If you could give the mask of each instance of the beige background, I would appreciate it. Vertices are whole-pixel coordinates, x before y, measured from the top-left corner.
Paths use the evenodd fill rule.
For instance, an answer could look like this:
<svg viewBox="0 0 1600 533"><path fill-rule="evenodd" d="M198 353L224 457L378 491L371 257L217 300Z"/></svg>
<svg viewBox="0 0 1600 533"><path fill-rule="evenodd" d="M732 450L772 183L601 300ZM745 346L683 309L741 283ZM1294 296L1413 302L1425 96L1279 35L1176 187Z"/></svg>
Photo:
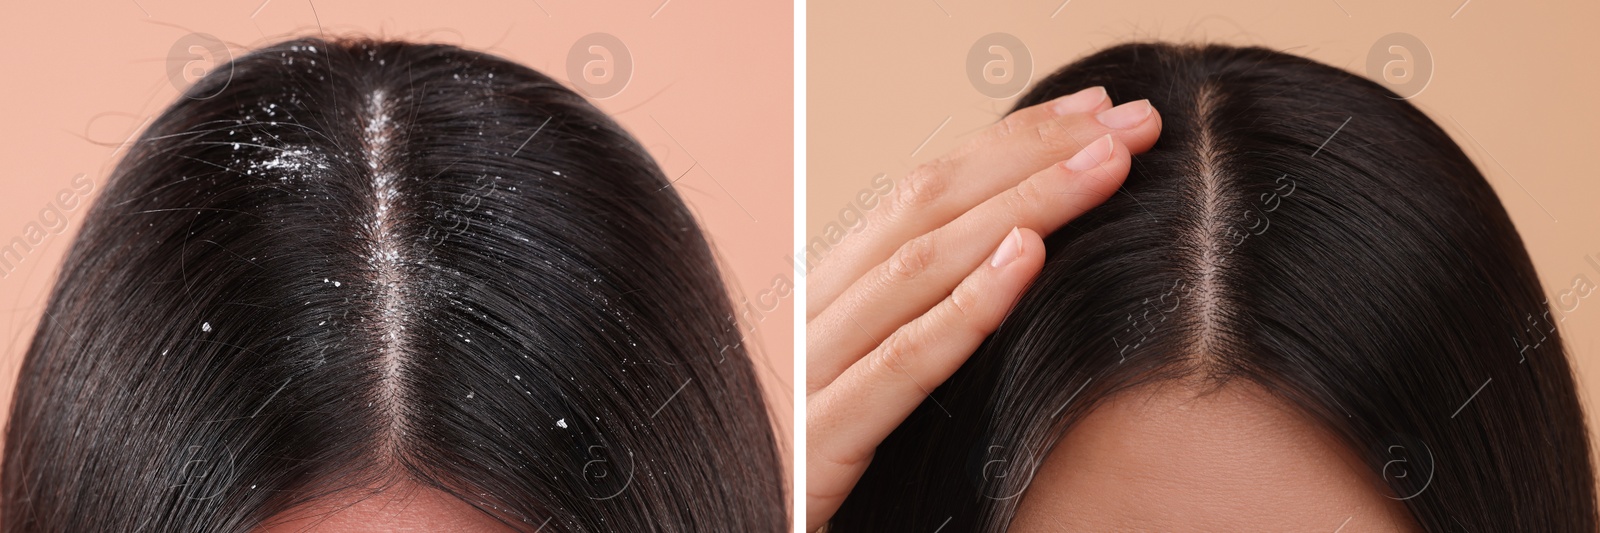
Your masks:
<svg viewBox="0 0 1600 533"><path fill-rule="evenodd" d="M167 57L175 42L191 32L207 33L229 44L234 56L263 45L301 35L356 33L454 44L507 57L565 81L568 51L580 37L593 32L611 33L627 46L635 64L629 84L613 97L595 101L645 144L669 176L683 176L677 186L714 243L737 303L757 305L742 321L756 332L748 344L758 349L758 367L783 436L779 440L786 456L792 453L792 294L772 290L775 278L793 276L786 259L793 233L793 7L789 2L718 0L648 0L597 5L569 0L542 0L410 3L369 1L243 0L216 2L152 0L37 2L8 6L0 30L0 71L6 72L0 112L0 246L22 235L29 223L51 224L54 214L40 214L82 172L95 183L89 197L97 198L125 140L179 95L167 74ZM17 371L60 263L88 208L81 204L67 213L72 222L60 234L52 234L0 283L0 406L9 403Z"/></svg>
<svg viewBox="0 0 1600 533"><path fill-rule="evenodd" d="M1503 0L1426 0L1403 2L1373 0L1217 1L1041 0L990 2L975 0L889 0L878 2L810 0L808 7L807 234L816 237L880 171L897 180L914 166L952 148L1002 114L1016 98L992 99L977 91L965 72L968 48L991 32L1010 32L1031 51L1033 81L1090 52L1120 42L1153 39L1259 45L1302 55L1365 75L1369 50L1384 35L1402 31L1418 38L1434 60L1426 88L1411 99L1454 137L1494 185L1528 246L1573 357L1592 428L1600 428L1600 289L1581 299L1571 290L1576 277L1600 284L1600 186L1594 158L1600 145L1600 100L1594 96L1599 79L1600 5L1594 2L1514 2ZM1411 82L1398 75L1384 81L1401 85Z"/></svg>

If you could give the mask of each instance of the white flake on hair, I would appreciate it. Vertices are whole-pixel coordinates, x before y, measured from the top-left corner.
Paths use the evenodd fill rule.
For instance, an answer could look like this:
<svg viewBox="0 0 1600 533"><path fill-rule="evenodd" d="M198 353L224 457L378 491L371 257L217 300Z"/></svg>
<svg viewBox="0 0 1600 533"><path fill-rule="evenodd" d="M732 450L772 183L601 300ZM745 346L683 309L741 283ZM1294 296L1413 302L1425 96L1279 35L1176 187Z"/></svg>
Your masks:
<svg viewBox="0 0 1600 533"><path fill-rule="evenodd" d="M404 393L402 379L405 348L405 300L407 292L403 268L404 260L393 210L399 197L396 182L398 178L392 162L392 138L395 131L389 114L390 108L385 91L377 90L370 95L366 111L367 122L363 136L363 149L372 175L373 211L365 226L368 243L366 259L371 273L376 305L380 379L378 395L390 415L391 424L386 446L394 448L403 429L402 406Z"/></svg>
<svg viewBox="0 0 1600 533"><path fill-rule="evenodd" d="M304 177L307 173L317 170L325 170L329 168L328 164L325 158L309 149L302 147L290 147L277 150L272 158L253 163L248 173L252 174L256 172L266 173L270 171L278 173L281 181L288 182L291 178Z"/></svg>

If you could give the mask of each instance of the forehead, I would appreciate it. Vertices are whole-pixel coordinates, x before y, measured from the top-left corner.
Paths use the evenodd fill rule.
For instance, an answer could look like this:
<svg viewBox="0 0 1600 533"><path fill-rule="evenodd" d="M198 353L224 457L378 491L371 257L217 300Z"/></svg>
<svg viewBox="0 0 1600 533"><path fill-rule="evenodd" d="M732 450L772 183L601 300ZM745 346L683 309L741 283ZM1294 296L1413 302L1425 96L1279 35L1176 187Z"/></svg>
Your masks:
<svg viewBox="0 0 1600 533"><path fill-rule="evenodd" d="M275 516L257 531L261 533L335 533L450 531L499 532L511 529L474 508L466 502L434 489L407 482L397 484L377 494L337 495Z"/></svg>
<svg viewBox="0 0 1600 533"><path fill-rule="evenodd" d="M1417 530L1402 502L1385 497L1378 477L1365 467L1339 442L1310 419L1255 385L1236 383L1201 394L1184 384L1158 384L1125 392L1109 399L1071 428L1045 460L1021 500L1011 531L1026 533L1049 531L1367 531L1400 532Z"/></svg>

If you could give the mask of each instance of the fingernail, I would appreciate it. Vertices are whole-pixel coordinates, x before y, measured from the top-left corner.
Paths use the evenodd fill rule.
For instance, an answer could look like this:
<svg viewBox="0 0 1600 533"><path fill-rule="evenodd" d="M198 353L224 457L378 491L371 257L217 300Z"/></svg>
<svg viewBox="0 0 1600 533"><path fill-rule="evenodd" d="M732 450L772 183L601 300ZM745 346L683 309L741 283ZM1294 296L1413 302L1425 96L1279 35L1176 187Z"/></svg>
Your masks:
<svg viewBox="0 0 1600 533"><path fill-rule="evenodd" d="M1136 101L1122 104L1100 113L1096 117L1103 125L1116 129L1127 129L1144 122L1154 109L1146 98Z"/></svg>
<svg viewBox="0 0 1600 533"><path fill-rule="evenodd" d="M1073 94L1057 98L1051 106L1052 111L1057 115L1063 115L1075 113L1086 113L1093 110L1108 97L1106 91L1101 85L1081 90Z"/></svg>
<svg viewBox="0 0 1600 533"><path fill-rule="evenodd" d="M1019 230L1014 226L1008 235L995 251L990 263L992 267L997 268L1003 267L1013 261L1021 255L1021 239Z"/></svg>
<svg viewBox="0 0 1600 533"><path fill-rule="evenodd" d="M1083 171L1096 167L1108 160L1113 152L1113 142L1111 134L1107 134L1084 148L1064 163L1067 168L1076 171Z"/></svg>

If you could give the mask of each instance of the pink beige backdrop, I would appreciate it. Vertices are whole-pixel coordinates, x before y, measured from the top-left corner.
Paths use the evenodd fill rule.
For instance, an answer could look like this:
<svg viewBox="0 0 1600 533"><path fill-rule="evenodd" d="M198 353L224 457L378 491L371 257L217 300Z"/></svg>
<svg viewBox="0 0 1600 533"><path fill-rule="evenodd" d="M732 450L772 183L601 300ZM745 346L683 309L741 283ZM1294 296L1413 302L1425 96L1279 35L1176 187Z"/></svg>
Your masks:
<svg viewBox="0 0 1600 533"><path fill-rule="evenodd" d="M912 167L956 146L1008 110L1016 97L991 98L978 90L1004 78L974 83L966 72L969 49L986 34L1008 32L1030 52L1032 81L1088 53L1124 41L1153 39L1259 45L1298 54L1365 75L1370 51L1388 34L1406 33L1415 41L1385 41L1377 49L1381 65L1413 68L1378 75L1392 87L1421 91L1411 100L1452 135L1486 175L1512 216L1531 253L1555 313L1539 324L1559 323L1573 358L1592 427L1600 430L1600 290L1593 289L1600 281L1600 183L1595 156L1600 146L1600 100L1594 96L1599 83L1600 5L1594 2L1514 2L1503 0L1352 0L1240 1L1032 0L993 2L973 0L808 1L807 231L810 239L841 217L840 211L880 172L898 180ZM1431 73L1418 68L1422 55L1432 58ZM1490 384L1481 394L1507 393ZM1014 73L1022 76L1027 66L1016 60Z"/></svg>
<svg viewBox="0 0 1600 533"><path fill-rule="evenodd" d="M568 51L586 34L605 31L620 40L634 60L631 76L619 93L594 103L617 119L650 150L669 176L683 176L676 186L701 221L718 254L751 340L786 457L792 450L792 294L784 291L792 269L785 260L793 234L793 7L789 2L716 0L650 0L596 4L569 0L450 2L396 2L315 0L235 0L231 1L118 0L21 3L9 6L0 25L0 71L6 72L0 114L0 246L23 234L30 223L60 228L55 214L40 214L83 172L94 187L79 198L97 198L125 140L179 95L166 71L173 45L190 33L205 33L227 43L232 55L295 36L358 34L447 43L501 55L567 82ZM11 269L0 268L0 403L9 404L17 371L62 258L88 209L81 201L70 201L69 222ZM200 54L196 67L216 64Z"/></svg>

